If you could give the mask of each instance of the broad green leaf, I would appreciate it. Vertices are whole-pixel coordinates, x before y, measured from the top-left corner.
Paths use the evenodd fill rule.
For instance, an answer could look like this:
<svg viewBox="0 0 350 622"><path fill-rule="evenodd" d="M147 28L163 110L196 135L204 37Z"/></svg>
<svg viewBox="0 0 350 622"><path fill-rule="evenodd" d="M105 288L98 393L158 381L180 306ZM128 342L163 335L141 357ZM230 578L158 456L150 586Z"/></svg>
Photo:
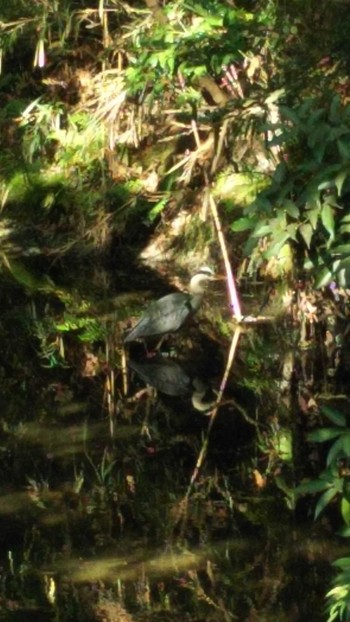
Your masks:
<svg viewBox="0 0 350 622"><path fill-rule="evenodd" d="M344 521L347 526L350 526L350 502L346 500L348 499L342 498L341 503L341 514Z"/></svg>
<svg viewBox="0 0 350 622"><path fill-rule="evenodd" d="M344 436L344 441L343 446L344 452L346 457L350 457L350 430L348 430L348 431Z"/></svg>
<svg viewBox="0 0 350 622"><path fill-rule="evenodd" d="M331 421L338 426L346 426L346 419L345 415L341 413L337 410L334 408L327 405L322 405L321 410L322 414L323 414Z"/></svg>
<svg viewBox="0 0 350 622"><path fill-rule="evenodd" d="M320 191L329 189L334 187L334 181L332 180L325 180L318 184L317 189L320 190Z"/></svg>
<svg viewBox="0 0 350 622"><path fill-rule="evenodd" d="M348 446L347 436L350 435L350 432L346 433L342 432L344 433L334 442L329 451L327 457L327 466L335 465L339 457L347 457L347 444Z"/></svg>
<svg viewBox="0 0 350 622"><path fill-rule="evenodd" d="M233 222L230 227L232 231L238 232L247 230L252 228L254 224L254 223L251 219L246 217L242 217Z"/></svg>
<svg viewBox="0 0 350 622"><path fill-rule="evenodd" d="M340 619L343 619L343 613L345 613L346 608L346 604L344 603L339 602L338 596L334 605L328 605L327 610L328 608L328 614L329 614L326 622L335 622ZM330 599L333 598L331 592L326 593L326 597Z"/></svg>
<svg viewBox="0 0 350 622"><path fill-rule="evenodd" d="M266 235L268 235L272 233L271 226L270 224L259 224L254 230L252 234L251 233L252 237L262 237Z"/></svg>
<svg viewBox="0 0 350 622"><path fill-rule="evenodd" d="M344 125L341 126L332 128L329 134L329 140L333 142L340 138L342 136L349 134L349 129Z"/></svg>
<svg viewBox="0 0 350 622"><path fill-rule="evenodd" d="M293 456L292 441L292 432L288 429L280 429L277 435L275 447L278 457L282 460L286 462L291 461Z"/></svg>
<svg viewBox="0 0 350 622"><path fill-rule="evenodd" d="M349 140L342 137L337 142L338 149L340 156L344 159L348 161L350 158L350 144Z"/></svg>
<svg viewBox="0 0 350 622"><path fill-rule="evenodd" d="M350 257L348 256L345 257L340 257L342 258L335 261L334 262L334 266L336 266L338 272L340 272L341 269L348 269L350 266Z"/></svg>
<svg viewBox="0 0 350 622"><path fill-rule="evenodd" d="M278 209L277 211L277 215L275 220L276 226L273 226L273 232L274 230L275 232L278 227L279 232L286 229L285 228L287 224L287 220L285 211L282 209Z"/></svg>
<svg viewBox="0 0 350 622"><path fill-rule="evenodd" d="M315 288L317 289L325 287L329 284L334 277L334 273L327 268L328 267L324 267L316 273L315 280Z"/></svg>
<svg viewBox="0 0 350 622"><path fill-rule="evenodd" d="M307 120L306 125L309 130L310 127L310 130L313 124L314 126L316 122L320 122L318 121L325 116L325 111L324 109L320 109L315 111L311 112Z"/></svg>
<svg viewBox="0 0 350 622"><path fill-rule="evenodd" d="M299 125L300 124L300 120L298 115L295 110L292 109L286 106L281 106L280 109L281 114L284 118L288 119L294 123L295 125Z"/></svg>
<svg viewBox="0 0 350 622"><path fill-rule="evenodd" d="M268 259L274 256L277 256L279 252L285 243L290 237L288 232L283 232L280 234L275 236L268 250L265 254L265 257Z"/></svg>
<svg viewBox="0 0 350 622"><path fill-rule="evenodd" d="M295 222L288 225L287 224L286 230L289 236L289 238L293 240L293 241L297 241L297 234L296 236L298 229L298 223Z"/></svg>
<svg viewBox="0 0 350 622"><path fill-rule="evenodd" d="M341 537L349 538L350 536L350 527L344 526L335 533Z"/></svg>
<svg viewBox="0 0 350 622"><path fill-rule="evenodd" d="M39 276L28 270L24 264L17 260L11 260L6 256L4 263L18 283L22 285L30 291L39 291L52 292L56 291L54 284L48 276L46 275Z"/></svg>
<svg viewBox="0 0 350 622"><path fill-rule="evenodd" d="M341 194L341 193L344 182L348 175L348 171L342 171L336 176L335 180L335 184L337 189L338 195L339 197Z"/></svg>
<svg viewBox="0 0 350 622"><path fill-rule="evenodd" d="M305 99L299 108L298 111L300 118L304 118L306 120L309 118L312 113L312 109L314 105L314 101L313 98L307 98L309 99Z"/></svg>
<svg viewBox="0 0 350 622"><path fill-rule="evenodd" d="M332 562L332 566L339 568L345 571L350 570L350 557L343 557L345 558L340 558Z"/></svg>
<svg viewBox="0 0 350 622"><path fill-rule="evenodd" d="M334 228L335 224L334 219L334 210L330 205L326 204L324 204L321 211L321 217L322 223L332 239L334 238Z"/></svg>
<svg viewBox="0 0 350 622"><path fill-rule="evenodd" d="M304 494L312 494L323 491L329 488L329 482L323 480L317 479L318 480L313 480L299 484L295 489L295 494L299 495Z"/></svg>
<svg viewBox="0 0 350 622"><path fill-rule="evenodd" d="M315 208L305 211L305 215L314 230L316 229L317 224L321 209L319 208L321 207L315 207Z"/></svg>
<svg viewBox="0 0 350 622"><path fill-rule="evenodd" d="M327 427L329 428L323 427L308 433L307 436L308 441L313 442L325 442L334 438L344 433L344 428L340 427Z"/></svg>
<svg viewBox="0 0 350 622"><path fill-rule="evenodd" d="M321 121L315 125L313 130L309 132L307 141L310 148L314 149L318 145L324 143L327 139L330 129L331 129L328 123Z"/></svg>
<svg viewBox="0 0 350 622"><path fill-rule="evenodd" d="M290 216L294 218L298 218L300 214L300 210L299 209L294 202L290 200L286 200L283 204L283 208L287 213Z"/></svg>
<svg viewBox="0 0 350 622"><path fill-rule="evenodd" d="M341 104L339 95L335 95L332 99L332 100L329 113L329 119L331 123L337 125L339 122L340 117L341 119Z"/></svg>
<svg viewBox="0 0 350 622"><path fill-rule="evenodd" d="M317 503L314 516L315 520L318 518L320 514L331 501L335 498L339 491L338 491L337 487L334 486L325 491L321 496Z"/></svg>
<svg viewBox="0 0 350 622"><path fill-rule="evenodd" d="M325 197L323 202L324 206L326 204L330 206L338 209L342 209L342 207L338 202L336 197L334 193L332 193Z"/></svg>
<svg viewBox="0 0 350 622"><path fill-rule="evenodd" d="M313 228L311 224L309 223L305 223L301 225L300 224L299 231L300 234L304 240L307 247L309 250L313 232Z"/></svg>
<svg viewBox="0 0 350 622"><path fill-rule="evenodd" d="M273 181L278 184L284 183L283 182L287 173L287 168L285 163L284 162L280 162L276 168L274 173L273 176Z"/></svg>
<svg viewBox="0 0 350 622"><path fill-rule="evenodd" d="M311 172L315 172L319 169L319 165L318 163L314 161L309 161L311 162L306 162L302 164L298 165L300 166L298 167L301 172L305 172L309 173Z"/></svg>
<svg viewBox="0 0 350 622"><path fill-rule="evenodd" d="M345 478L344 476L343 489L343 495L346 500L350 502L350 480L348 476L346 476Z"/></svg>
<svg viewBox="0 0 350 622"><path fill-rule="evenodd" d="M344 244L332 248L332 255L339 255L337 254L344 255L349 255L350 253L350 244Z"/></svg>
<svg viewBox="0 0 350 622"><path fill-rule="evenodd" d="M313 148L312 151L314 157L316 161L320 164L323 160L326 147L326 140L323 142L317 142Z"/></svg>

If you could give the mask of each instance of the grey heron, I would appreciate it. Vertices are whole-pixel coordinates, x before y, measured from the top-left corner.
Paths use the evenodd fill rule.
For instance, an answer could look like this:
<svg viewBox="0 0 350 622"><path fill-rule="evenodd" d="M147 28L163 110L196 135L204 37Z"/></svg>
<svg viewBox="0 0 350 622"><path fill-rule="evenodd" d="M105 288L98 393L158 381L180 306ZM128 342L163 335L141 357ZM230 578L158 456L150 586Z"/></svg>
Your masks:
<svg viewBox="0 0 350 622"><path fill-rule="evenodd" d="M208 282L216 279L213 271L208 267L203 267L194 274L190 281L188 293L182 292L171 293L151 303L140 319L127 335L123 341L130 342L151 337L161 336L175 332L184 324L188 317L196 313L201 304L205 290L205 286Z"/></svg>

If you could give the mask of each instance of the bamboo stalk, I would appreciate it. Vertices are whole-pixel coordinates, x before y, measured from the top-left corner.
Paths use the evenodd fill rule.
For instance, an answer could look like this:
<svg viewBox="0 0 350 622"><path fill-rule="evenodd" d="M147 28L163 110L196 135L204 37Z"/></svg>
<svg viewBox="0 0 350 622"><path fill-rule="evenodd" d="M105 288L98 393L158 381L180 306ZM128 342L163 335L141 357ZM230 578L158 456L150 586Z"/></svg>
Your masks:
<svg viewBox="0 0 350 622"><path fill-rule="evenodd" d="M215 405L211 413L207 430L206 435L193 472L191 478L189 487L186 495L188 497L197 478L204 461L206 455L210 434L220 406L234 359L241 332L241 327L237 326L233 335L229 352L226 366Z"/></svg>
<svg viewBox="0 0 350 622"><path fill-rule="evenodd" d="M231 307L234 316L238 322L241 322L243 316L242 315L240 303L233 273L228 255L226 243L218 213L217 207L214 199L209 189L209 203L211 212L215 225L217 233L225 268L227 279L228 290L231 303Z"/></svg>

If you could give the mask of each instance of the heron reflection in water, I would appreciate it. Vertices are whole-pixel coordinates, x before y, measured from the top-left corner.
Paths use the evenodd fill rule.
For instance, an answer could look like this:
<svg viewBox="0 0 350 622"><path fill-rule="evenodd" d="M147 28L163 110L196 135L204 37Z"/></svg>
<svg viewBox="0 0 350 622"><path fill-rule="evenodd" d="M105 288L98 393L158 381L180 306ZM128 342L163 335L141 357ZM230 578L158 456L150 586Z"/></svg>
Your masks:
<svg viewBox="0 0 350 622"><path fill-rule="evenodd" d="M192 379L176 361L157 355L156 357L141 363L129 359L128 366L147 384L155 388L166 395L170 396L185 397L191 397L193 407L197 410L205 413L216 403L217 393L211 389L208 385L198 378Z"/></svg>
<svg viewBox="0 0 350 622"><path fill-rule="evenodd" d="M197 312L201 304L205 291L205 287L208 282L216 279L212 270L208 267L203 267L191 278L188 293L180 292L171 293L152 303L134 327L130 331L124 339L125 342L129 342L150 337L160 337L177 331L185 322L190 316Z"/></svg>

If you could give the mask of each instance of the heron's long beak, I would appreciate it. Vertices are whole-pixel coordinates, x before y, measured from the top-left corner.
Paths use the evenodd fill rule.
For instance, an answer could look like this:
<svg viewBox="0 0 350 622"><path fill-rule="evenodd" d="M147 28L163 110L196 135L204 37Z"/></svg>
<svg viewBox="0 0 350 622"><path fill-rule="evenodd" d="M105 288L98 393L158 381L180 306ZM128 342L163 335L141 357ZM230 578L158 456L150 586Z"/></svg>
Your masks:
<svg viewBox="0 0 350 622"><path fill-rule="evenodd" d="M227 278L227 276L222 274L218 274L213 276L213 280L220 281L226 280Z"/></svg>

